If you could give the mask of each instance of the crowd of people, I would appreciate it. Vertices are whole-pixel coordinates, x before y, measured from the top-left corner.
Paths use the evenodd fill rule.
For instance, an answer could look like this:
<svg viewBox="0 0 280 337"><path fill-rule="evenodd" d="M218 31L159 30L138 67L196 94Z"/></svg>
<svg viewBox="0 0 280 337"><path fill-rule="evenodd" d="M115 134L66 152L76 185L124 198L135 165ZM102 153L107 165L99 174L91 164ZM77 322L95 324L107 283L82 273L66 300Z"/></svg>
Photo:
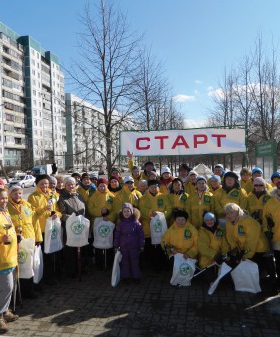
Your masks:
<svg viewBox="0 0 280 337"><path fill-rule="evenodd" d="M196 259L198 267L202 269L212 264L220 265L224 260L224 256L237 264L240 259L250 259L258 264L260 277L278 289L280 284L280 172L275 172L271 177L271 183L266 182L262 177L263 173L260 168L243 168L240 173L240 180L235 172L225 170L222 164L217 164L210 179L200 175L186 164L180 164L178 177L173 177L169 167L163 166L158 177L154 164L150 161L145 163L143 172L134 163L132 154L129 153L129 175L122 177L120 170L113 168L108 180L89 173L73 173L71 177L41 175L36 178L36 191L29 195L28 200L24 200L22 187L16 185L8 189L0 182L0 332L8 330L7 322L16 320L19 316L10 310L10 306L15 280L19 277L23 297L36 298L41 284L34 285L32 278L24 279L18 275L18 250L20 239L32 238L35 246L42 246L44 266L43 282L52 286L57 282L56 271L61 269L65 277L74 278L78 275L77 248L66 246L58 253L44 254L46 219L60 219L63 232L63 243L67 240L65 227L68 218L73 214L83 216L90 220L89 245L82 247L80 252L82 259L81 271L86 273L94 261L97 271L112 267L115 252L120 251L122 255L121 270L121 281L140 283L142 273L147 267L157 272L169 266L177 252L183 254L185 261L189 258ZM112 247L104 249L92 246L97 234L94 230L97 225L97 218L112 223ZM150 221L160 213L164 215L167 227L159 243L153 244ZM216 276L217 268L210 268L203 275L206 281L212 281Z"/></svg>

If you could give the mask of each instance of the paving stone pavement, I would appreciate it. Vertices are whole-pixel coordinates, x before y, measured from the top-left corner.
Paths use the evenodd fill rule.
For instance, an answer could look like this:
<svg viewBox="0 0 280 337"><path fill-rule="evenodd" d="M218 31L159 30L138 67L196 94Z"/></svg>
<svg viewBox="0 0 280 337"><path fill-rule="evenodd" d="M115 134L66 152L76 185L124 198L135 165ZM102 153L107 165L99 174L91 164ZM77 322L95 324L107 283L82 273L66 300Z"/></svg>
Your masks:
<svg viewBox="0 0 280 337"><path fill-rule="evenodd" d="M240 336L249 337L280 337L280 296L273 296L267 300L268 296L273 294L269 289L265 293L255 294L235 292L231 283L223 282L212 296L207 295L208 286L197 278L190 287L174 287L169 284L172 271L165 271L157 274L151 271L144 271L142 280L140 284L119 284L115 289L110 286L110 271L93 271L83 277L81 282L75 279L62 278L61 282L53 287L44 286L37 300L25 300L23 307L16 311L21 315L18 320L9 324L10 330L5 336L24 337L42 336L67 337L92 336L107 337L217 337L221 336L228 337Z"/></svg>

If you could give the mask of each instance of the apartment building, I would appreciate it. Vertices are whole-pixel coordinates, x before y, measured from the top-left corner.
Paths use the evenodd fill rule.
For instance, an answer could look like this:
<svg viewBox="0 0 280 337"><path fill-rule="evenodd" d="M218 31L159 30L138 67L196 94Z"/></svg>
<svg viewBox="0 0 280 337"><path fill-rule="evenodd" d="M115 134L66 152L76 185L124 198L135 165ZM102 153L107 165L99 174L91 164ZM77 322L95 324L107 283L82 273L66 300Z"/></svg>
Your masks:
<svg viewBox="0 0 280 337"><path fill-rule="evenodd" d="M64 76L57 56L51 52L43 49L40 43L30 36L20 36L2 23L0 23L0 159L6 167L15 167L25 169L37 164L51 163L55 162L59 168L65 168L65 155L67 150L64 85Z"/></svg>
<svg viewBox="0 0 280 337"><path fill-rule="evenodd" d="M70 93L65 93L66 119L67 148L66 159L66 168L73 168L77 170L94 170L98 169L105 164L104 156L105 148L104 138L102 135L102 131L104 127L103 116L102 111L93 105Z"/></svg>

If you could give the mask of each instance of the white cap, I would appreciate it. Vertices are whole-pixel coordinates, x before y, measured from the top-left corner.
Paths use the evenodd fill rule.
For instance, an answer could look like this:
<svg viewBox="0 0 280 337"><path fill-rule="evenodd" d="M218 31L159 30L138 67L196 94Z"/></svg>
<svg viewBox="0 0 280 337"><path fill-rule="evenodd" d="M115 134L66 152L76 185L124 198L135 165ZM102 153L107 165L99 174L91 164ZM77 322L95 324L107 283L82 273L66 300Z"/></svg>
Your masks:
<svg viewBox="0 0 280 337"><path fill-rule="evenodd" d="M11 186L8 191L8 195L10 196L13 191L16 190L20 189L23 190L23 189L20 185L16 184L12 186Z"/></svg>
<svg viewBox="0 0 280 337"><path fill-rule="evenodd" d="M131 182L135 183L134 182L134 181L133 177L129 176L128 176L124 178L124 183Z"/></svg>
<svg viewBox="0 0 280 337"><path fill-rule="evenodd" d="M198 176L198 173L196 171L192 170L191 170L188 175L189 178L192 174L193 175Z"/></svg>
<svg viewBox="0 0 280 337"><path fill-rule="evenodd" d="M162 168L161 171L161 175L165 173L170 173L171 175L171 171L169 167L166 166Z"/></svg>
<svg viewBox="0 0 280 337"><path fill-rule="evenodd" d="M214 168L219 168L223 170L224 170L224 169L223 165L218 163L218 164L215 165Z"/></svg>
<svg viewBox="0 0 280 337"><path fill-rule="evenodd" d="M64 184L65 185L70 182L76 185L76 181L75 178L67 176L68 177L65 177L63 182Z"/></svg>

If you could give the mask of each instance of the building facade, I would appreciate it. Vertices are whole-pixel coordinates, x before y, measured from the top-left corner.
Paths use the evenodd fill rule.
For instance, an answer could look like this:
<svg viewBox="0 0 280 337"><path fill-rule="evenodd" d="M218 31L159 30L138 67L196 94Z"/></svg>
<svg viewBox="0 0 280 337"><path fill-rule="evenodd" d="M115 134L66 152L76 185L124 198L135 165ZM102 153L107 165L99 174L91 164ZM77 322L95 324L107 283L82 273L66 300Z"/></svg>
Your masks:
<svg viewBox="0 0 280 337"><path fill-rule="evenodd" d="M104 156L105 148L104 138L102 135L102 131L104 127L103 116L102 111L93 105L70 93L65 93L66 120L67 147L66 160L66 168L68 169L73 168L78 171L96 170L103 166L105 162Z"/></svg>
<svg viewBox="0 0 280 337"><path fill-rule="evenodd" d="M21 36L0 22L0 123L0 159L5 166L26 169L38 164L55 163L60 169L65 169L65 155L67 150L66 137L65 98L64 89L64 76L57 56L51 52L43 49L38 41L29 36Z"/></svg>

